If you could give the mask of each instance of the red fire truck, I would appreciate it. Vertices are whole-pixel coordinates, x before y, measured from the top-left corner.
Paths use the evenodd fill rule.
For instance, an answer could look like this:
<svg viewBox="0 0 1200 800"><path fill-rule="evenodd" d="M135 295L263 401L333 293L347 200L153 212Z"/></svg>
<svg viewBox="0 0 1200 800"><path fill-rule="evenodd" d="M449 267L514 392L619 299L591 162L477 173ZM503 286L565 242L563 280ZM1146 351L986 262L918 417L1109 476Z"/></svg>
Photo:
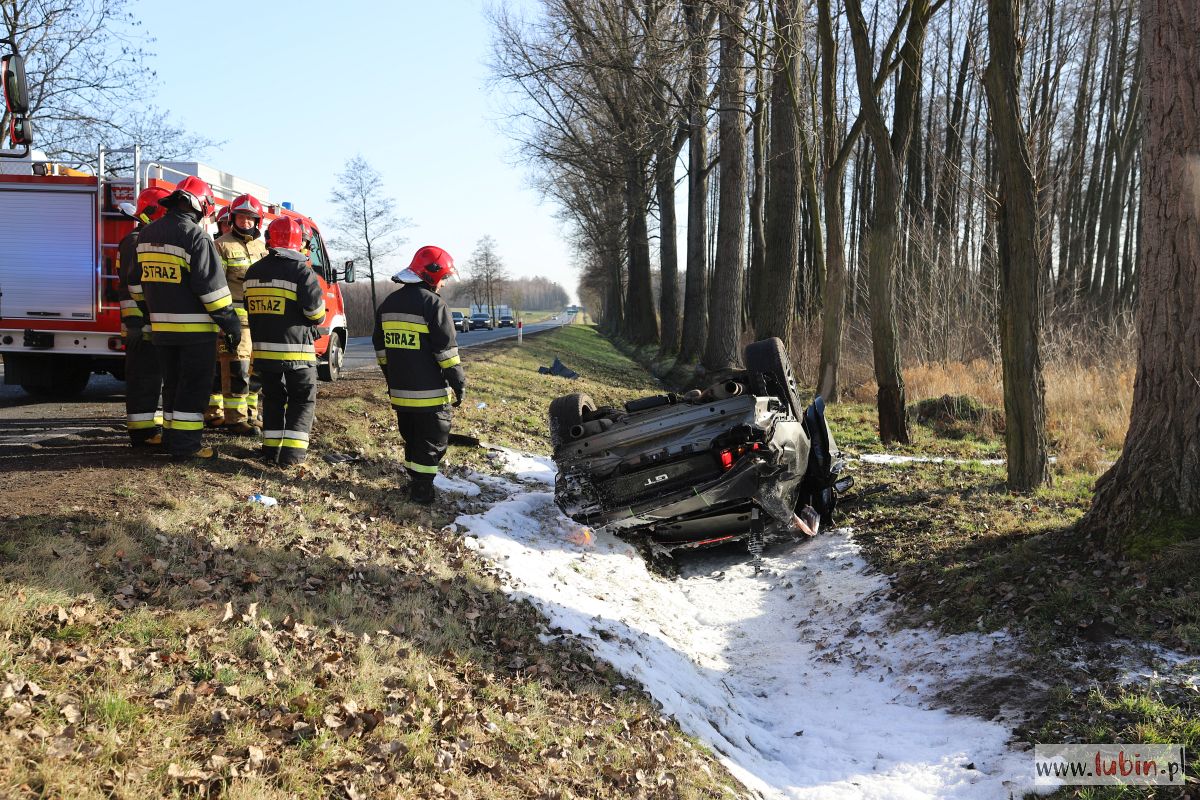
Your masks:
<svg viewBox="0 0 1200 800"><path fill-rule="evenodd" d="M82 392L93 373L108 373L123 379L123 343L117 294L118 244L135 224L118 206L135 201L140 189L156 185L171 190L184 175L197 175L210 183L221 205L245 191L256 195L268 211L262 227L281 214L306 220L314 232L310 259L323 289L328 315L319 328L316 346L320 378L329 381L338 380L348 339L348 326L339 281L354 281L353 261L336 268L330 260L318 224L283 205L269 203L267 189L195 162L143 162L139 147L128 150L99 150L96 176L65 168L36 157L0 160L0 351L3 355L5 384L18 384L31 394L68 397ZM123 164L124 177L106 177L117 158Z"/></svg>

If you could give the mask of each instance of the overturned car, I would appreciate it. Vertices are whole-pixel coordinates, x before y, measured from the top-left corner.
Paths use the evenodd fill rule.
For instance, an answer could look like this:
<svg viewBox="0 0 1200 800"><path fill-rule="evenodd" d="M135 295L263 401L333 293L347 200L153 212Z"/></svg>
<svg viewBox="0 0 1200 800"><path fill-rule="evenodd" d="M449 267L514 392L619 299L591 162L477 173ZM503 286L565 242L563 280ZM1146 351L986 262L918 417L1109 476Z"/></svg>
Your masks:
<svg viewBox="0 0 1200 800"><path fill-rule="evenodd" d="M646 543L656 556L743 540L756 556L768 542L814 535L821 524L830 525L838 494L853 481L839 477L842 464L819 397L807 409L802 406L790 362L779 338L750 343L743 352L746 369L703 391L647 397L625 403L623 407L597 407L586 394L570 394L551 402L549 424L557 471L555 502L573 520Z"/></svg>

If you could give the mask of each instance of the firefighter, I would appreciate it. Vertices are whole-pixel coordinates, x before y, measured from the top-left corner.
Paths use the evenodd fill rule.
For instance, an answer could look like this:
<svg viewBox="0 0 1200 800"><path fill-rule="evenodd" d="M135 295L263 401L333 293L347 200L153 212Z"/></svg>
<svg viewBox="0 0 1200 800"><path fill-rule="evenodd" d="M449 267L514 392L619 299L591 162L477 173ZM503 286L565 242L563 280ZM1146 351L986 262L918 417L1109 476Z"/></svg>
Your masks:
<svg viewBox="0 0 1200 800"><path fill-rule="evenodd" d="M221 427L224 423L224 397L222 389L222 377L218 361L218 366L214 373L214 379L208 407L205 413L205 423L211 427ZM217 211L214 218L217 229L217 238L223 236L229 232L231 226L229 206L221 206ZM218 342L218 351L220 346Z"/></svg>
<svg viewBox="0 0 1200 800"><path fill-rule="evenodd" d="M386 378L400 433L405 443L405 467L409 477L409 500L429 506L435 499L434 480L440 462L446 452L451 424L450 405L459 406L464 396L465 376L460 363L453 320L447 305L437 293L441 283L455 271L452 256L438 246L424 246L417 251L408 268L393 276L393 281L403 284L382 303L376 313L373 337L377 358Z"/></svg>
<svg viewBox="0 0 1200 800"><path fill-rule="evenodd" d="M303 463L306 459L310 432L314 418L317 383L314 327L324 320L326 313L322 290L301 249L304 243L302 225L294 218L284 216L273 220L267 231L268 255L253 265L245 275L244 291L253 342L253 361L263 386L263 432L262 453L264 461L286 467Z"/></svg>
<svg viewBox="0 0 1200 800"><path fill-rule="evenodd" d="M217 212L215 218L215 223L218 231L217 236L223 236L228 233L231 227L230 212L230 206L222 206Z"/></svg>
<svg viewBox="0 0 1200 800"><path fill-rule="evenodd" d="M125 338L125 366L127 429L133 447L156 446L162 443L162 414L159 409L162 381L155 348L151 338L151 327L147 324L136 249L141 228L165 214L166 209L158 203L169 194L161 187L148 187L139 193L133 215L138 224L119 244L118 295Z"/></svg>
<svg viewBox="0 0 1200 800"><path fill-rule="evenodd" d="M243 281L248 268L267 254L261 238L260 227L263 217L263 209L259 201L251 195L245 193L233 199L228 208L232 225L228 232L216 239L216 245L224 264L226 280L230 289L234 308L242 324L242 338L238 353L226 352L222 342L217 342L217 361L219 390L214 390L206 417L210 424L216 424L218 418L225 431L239 435L254 435L258 430L250 423L249 397L255 397L254 405L257 410L257 387L251 385L251 341L248 318L243 303ZM216 401L218 391L221 397L219 407Z"/></svg>
<svg viewBox="0 0 1200 800"><path fill-rule="evenodd" d="M212 383L215 363L213 356L216 339L221 334L229 351L236 352L242 335L242 326L233 308L232 299L216 245L203 226L216 209L211 187L198 177L188 175L160 203L168 208L166 215L142 229L137 246L142 290L162 373L165 443L172 456L178 459L210 459L216 455L214 448L202 445L204 413Z"/></svg>

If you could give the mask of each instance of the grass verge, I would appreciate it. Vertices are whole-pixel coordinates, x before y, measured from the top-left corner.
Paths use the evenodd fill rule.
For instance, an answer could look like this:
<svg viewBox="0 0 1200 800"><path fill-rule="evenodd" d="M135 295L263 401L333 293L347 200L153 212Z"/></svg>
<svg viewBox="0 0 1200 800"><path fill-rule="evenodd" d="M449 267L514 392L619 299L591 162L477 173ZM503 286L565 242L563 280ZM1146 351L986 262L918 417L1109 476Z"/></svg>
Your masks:
<svg viewBox="0 0 1200 800"><path fill-rule="evenodd" d="M626 680L573 646L543 642L544 620L530 605L510 601L485 563L442 528L475 500L421 509L400 500L400 443L381 378L372 370L321 389L311 463L290 475L257 466L250 447L227 441L221 461L211 467L182 466L126 451L45 447L0 479L5 535L0 560L0 657L6 678L0 712L0 796L71 798L205 796L241 798L411 797L496 798L728 797L741 791L705 749L690 741ZM653 381L586 327L577 326L514 343L464 351L470 389L455 426L499 444L544 451L544 409L553 395L583 390L603 401L653 388ZM585 377L573 382L537 374L556 354ZM448 460L453 469L487 465L479 452L454 447ZM330 466L318 457L333 450L358 454L353 464ZM256 491L280 500L273 509L245 502Z"/></svg>

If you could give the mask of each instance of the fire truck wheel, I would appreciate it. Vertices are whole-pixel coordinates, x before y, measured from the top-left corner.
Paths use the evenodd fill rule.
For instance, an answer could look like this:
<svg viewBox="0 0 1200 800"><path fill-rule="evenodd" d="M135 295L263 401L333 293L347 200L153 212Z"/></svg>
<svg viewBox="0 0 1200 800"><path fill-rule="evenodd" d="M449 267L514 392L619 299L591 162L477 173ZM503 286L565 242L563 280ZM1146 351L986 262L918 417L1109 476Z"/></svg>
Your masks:
<svg viewBox="0 0 1200 800"><path fill-rule="evenodd" d="M330 341L327 360L318 364L318 376L321 380L329 382L337 381L341 377L343 364L344 352L340 335L334 334L330 336Z"/></svg>
<svg viewBox="0 0 1200 800"><path fill-rule="evenodd" d="M90 359L71 356L53 358L46 369L39 376L39 380L21 383L23 389L32 396L50 399L71 399L82 393L86 387L91 377L91 366Z"/></svg>

